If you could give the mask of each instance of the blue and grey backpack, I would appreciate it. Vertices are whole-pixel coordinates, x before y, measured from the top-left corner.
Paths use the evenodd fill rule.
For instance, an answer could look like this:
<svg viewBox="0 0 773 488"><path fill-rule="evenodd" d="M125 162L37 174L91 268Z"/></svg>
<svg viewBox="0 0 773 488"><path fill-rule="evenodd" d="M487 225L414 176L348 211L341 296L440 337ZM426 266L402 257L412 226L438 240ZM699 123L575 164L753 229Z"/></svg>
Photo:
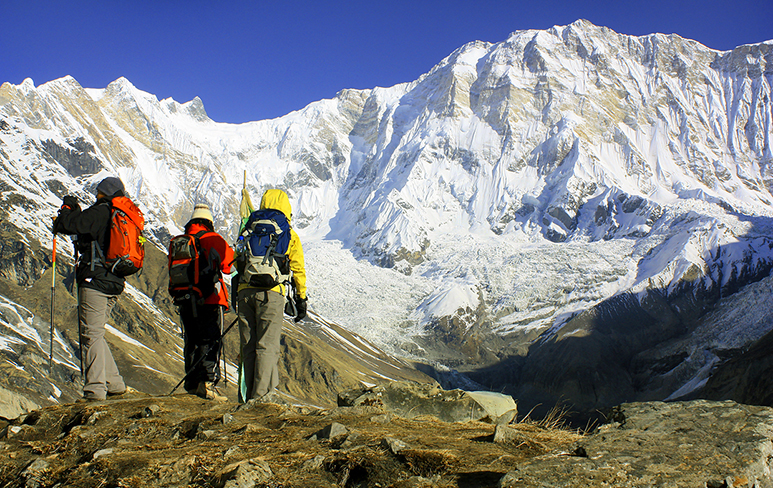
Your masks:
<svg viewBox="0 0 773 488"><path fill-rule="evenodd" d="M289 222L282 211L271 209L261 209L253 212L250 216L239 238L243 243L241 252L237 255L237 268L241 282L257 288L267 290L290 280L289 259L287 255L291 237Z"/></svg>

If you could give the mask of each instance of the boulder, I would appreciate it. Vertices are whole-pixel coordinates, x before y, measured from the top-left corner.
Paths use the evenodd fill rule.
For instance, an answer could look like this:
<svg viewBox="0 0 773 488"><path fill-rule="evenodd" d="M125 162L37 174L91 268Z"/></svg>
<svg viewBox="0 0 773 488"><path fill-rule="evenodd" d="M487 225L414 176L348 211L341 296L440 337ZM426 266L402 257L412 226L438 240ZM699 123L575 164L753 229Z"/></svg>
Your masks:
<svg viewBox="0 0 773 488"><path fill-rule="evenodd" d="M398 455L408 448L407 444L401 440L388 436L382 439L381 445L389 450L393 455Z"/></svg>
<svg viewBox="0 0 773 488"><path fill-rule="evenodd" d="M261 459L256 458L246 460L226 466L221 472L219 476L220 484L223 488L252 488L259 485L261 486L270 479L273 475L271 468L267 462Z"/></svg>
<svg viewBox="0 0 773 488"><path fill-rule="evenodd" d="M50 463L44 459L37 458L20 474L24 480L24 488L38 488L46 486L47 476L50 470Z"/></svg>
<svg viewBox="0 0 773 488"><path fill-rule="evenodd" d="M430 415L447 422L482 420L495 421L502 415L518 408L511 396L498 393L482 391L470 392L459 390L444 390L437 385L402 382L392 382L388 384L368 388L351 390L338 394L338 406L353 407L366 405L373 406L381 406L386 410L405 418L413 418L424 415Z"/></svg>
<svg viewBox="0 0 773 488"><path fill-rule="evenodd" d="M337 422L333 422L313 434L309 438L320 439L335 439L346 435L350 432L345 426Z"/></svg>
<svg viewBox="0 0 773 488"><path fill-rule="evenodd" d="M495 392L485 391L468 391L467 394L470 397L485 409L491 420L498 420L501 416L509 417L508 423L514 420L517 414L517 404L511 396Z"/></svg>
<svg viewBox="0 0 773 488"><path fill-rule="evenodd" d="M503 425L498 424L495 428L493 441L496 443L506 443L519 445L529 441L529 435L516 429Z"/></svg>

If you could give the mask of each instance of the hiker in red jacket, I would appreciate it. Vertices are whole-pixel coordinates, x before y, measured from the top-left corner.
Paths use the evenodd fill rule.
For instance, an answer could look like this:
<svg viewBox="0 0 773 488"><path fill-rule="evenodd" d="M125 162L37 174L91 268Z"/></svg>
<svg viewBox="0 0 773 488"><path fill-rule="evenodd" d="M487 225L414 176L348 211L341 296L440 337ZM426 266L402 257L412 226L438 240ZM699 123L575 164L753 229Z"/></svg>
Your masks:
<svg viewBox="0 0 773 488"><path fill-rule="evenodd" d="M221 335L223 330L224 312L228 310L229 304L228 292L222 275L231 275L231 267L234 257L233 248L214 230L212 213L206 204L197 204L189 221L185 227L185 234L198 236L205 265L200 268L202 275L199 281L212 286L202 286L203 296L197 299L177 300L184 333L185 387L187 392L204 398L222 401L226 399L218 393L215 387L220 378L219 360L222 344Z"/></svg>

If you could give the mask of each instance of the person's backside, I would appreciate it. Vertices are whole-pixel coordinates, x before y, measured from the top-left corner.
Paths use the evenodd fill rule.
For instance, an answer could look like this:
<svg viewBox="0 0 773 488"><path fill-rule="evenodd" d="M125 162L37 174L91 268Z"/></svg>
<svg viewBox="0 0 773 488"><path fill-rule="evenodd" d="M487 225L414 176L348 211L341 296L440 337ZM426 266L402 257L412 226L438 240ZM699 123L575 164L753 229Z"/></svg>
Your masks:
<svg viewBox="0 0 773 488"><path fill-rule="evenodd" d="M110 229L111 211L110 201L115 197L124 196L124 186L118 178L108 176L97 187L97 201L90 207L82 211L76 198L70 195L65 196L58 216L54 222L54 232L77 236L77 249L79 256L76 266L76 279L78 287L78 305L79 333L82 351L81 356L84 366L83 401L105 400L109 396L125 394L126 385L119 372L105 337L105 327L111 311L124 287L124 278L111 273L100 257L106 254Z"/></svg>
<svg viewBox="0 0 773 488"><path fill-rule="evenodd" d="M219 363L222 347L223 317L229 306L228 292L223 279L223 274L230 274L233 257L233 250L223 238L215 232L212 213L205 204L197 204L185 229L185 234L195 236L202 252L198 287L195 287L199 293L190 293L175 301L178 306L184 334L184 356L185 370L184 387L188 393L204 398L222 401L227 399L217 391L217 385L221 377Z"/></svg>
<svg viewBox="0 0 773 488"><path fill-rule="evenodd" d="M253 399L266 400L279 385L279 363L281 331L288 287L286 283L279 283L268 289L259 287L240 279L238 287L237 302L237 311L239 320L242 364L242 385L240 385L240 400L245 401ZM286 254L292 278L293 296L296 308L295 322L300 321L306 316L306 278L304 258L301 242L294 230L290 228L290 239ZM252 218L257 217L262 210L271 209L281 211L289 223L292 214L290 202L285 192L277 189L270 189L265 192L261 200L260 210L254 212ZM248 247L244 252L250 252Z"/></svg>

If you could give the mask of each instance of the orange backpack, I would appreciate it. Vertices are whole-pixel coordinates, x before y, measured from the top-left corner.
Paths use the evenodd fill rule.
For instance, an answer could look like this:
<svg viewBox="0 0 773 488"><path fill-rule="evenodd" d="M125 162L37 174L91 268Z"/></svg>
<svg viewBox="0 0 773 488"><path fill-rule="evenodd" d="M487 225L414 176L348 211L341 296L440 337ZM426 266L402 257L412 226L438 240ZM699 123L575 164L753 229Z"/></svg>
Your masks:
<svg viewBox="0 0 773 488"><path fill-rule="evenodd" d="M104 259L107 268L114 274L120 276L127 276L135 273L142 268L145 253L144 244L146 240L142 235L144 227L144 216L140 209L127 197L112 197L111 206L110 237Z"/></svg>

